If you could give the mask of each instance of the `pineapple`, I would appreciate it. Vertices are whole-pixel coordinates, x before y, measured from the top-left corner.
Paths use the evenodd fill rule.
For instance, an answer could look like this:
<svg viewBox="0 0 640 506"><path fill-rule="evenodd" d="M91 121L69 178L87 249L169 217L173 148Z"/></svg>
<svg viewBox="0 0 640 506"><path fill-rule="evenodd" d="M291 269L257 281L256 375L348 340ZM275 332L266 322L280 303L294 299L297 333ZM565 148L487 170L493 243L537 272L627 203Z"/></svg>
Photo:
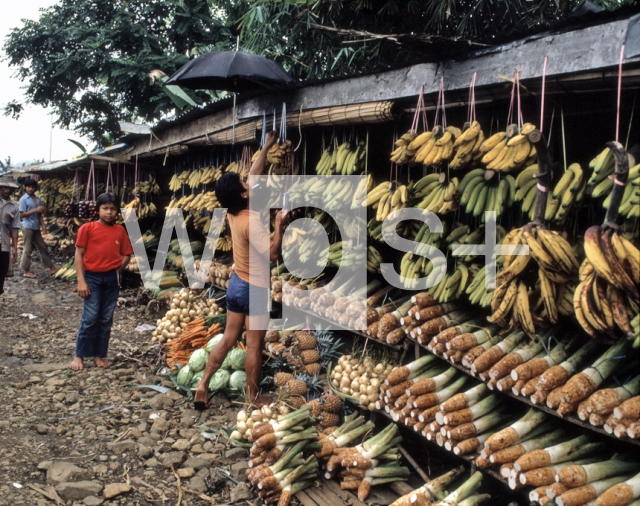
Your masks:
<svg viewBox="0 0 640 506"><path fill-rule="evenodd" d="M289 381L293 380L293 374L279 372L274 375L273 381L274 379L274 385L277 387L282 387L286 385Z"/></svg>
<svg viewBox="0 0 640 506"><path fill-rule="evenodd" d="M300 353L301 358L305 365L311 364L314 363L318 363L320 360L320 356L317 350L305 350Z"/></svg>
<svg viewBox="0 0 640 506"><path fill-rule="evenodd" d="M339 415L333 413L323 412L320 416L320 425L325 428L338 426L339 422Z"/></svg>
<svg viewBox="0 0 640 506"><path fill-rule="evenodd" d="M333 394L324 394L321 398L321 402L323 406L323 410L329 413L335 414L339 414L342 410L343 404L342 406L342 401L337 395Z"/></svg>
<svg viewBox="0 0 640 506"><path fill-rule="evenodd" d="M288 401L287 401L290 406L295 410L301 409L305 404L306 403L304 398L300 395L293 395L289 397Z"/></svg>
<svg viewBox="0 0 640 506"><path fill-rule="evenodd" d="M296 379L290 379L286 384L286 388L290 395L303 395L307 393L307 385L304 380Z"/></svg>
<svg viewBox="0 0 640 506"><path fill-rule="evenodd" d="M317 417L321 415L323 411L321 401L317 399L314 399L309 402L306 405L311 407L311 412L312 416Z"/></svg>
<svg viewBox="0 0 640 506"><path fill-rule="evenodd" d="M320 374L321 372L321 365L318 363L314 363L306 365L305 364L305 369L307 373L311 376L316 376Z"/></svg>
<svg viewBox="0 0 640 506"><path fill-rule="evenodd" d="M280 332L274 329L267 331L265 337L265 342L268 343L275 343L279 341L280 339Z"/></svg>
<svg viewBox="0 0 640 506"><path fill-rule="evenodd" d="M310 331L299 331L295 333L295 342L298 349L302 351L307 350L311 350L315 349L317 345L317 341L315 335Z"/></svg>

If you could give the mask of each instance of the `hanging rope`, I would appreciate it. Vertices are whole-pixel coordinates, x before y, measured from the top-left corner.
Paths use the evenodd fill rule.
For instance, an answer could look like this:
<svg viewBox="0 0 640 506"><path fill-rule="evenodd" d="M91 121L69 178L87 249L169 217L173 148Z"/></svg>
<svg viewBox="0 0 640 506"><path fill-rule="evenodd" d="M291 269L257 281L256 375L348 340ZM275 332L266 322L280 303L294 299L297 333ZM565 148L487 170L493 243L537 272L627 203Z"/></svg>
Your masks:
<svg viewBox="0 0 640 506"><path fill-rule="evenodd" d="M475 85L477 77L477 72L474 72L470 86L469 91L469 97L468 118L468 122L471 123L476 120L475 105Z"/></svg>
<svg viewBox="0 0 640 506"><path fill-rule="evenodd" d="M107 177L105 189L105 193L109 193L109 187L110 183L113 187L112 175L112 171L111 164L109 161L108 166Z"/></svg>
<svg viewBox="0 0 640 506"><path fill-rule="evenodd" d="M619 64L618 86L617 103L616 128L616 135L615 139L618 143L619 135L620 111L621 97L621 92L622 70L622 66L624 55L625 45L623 44L621 48Z"/></svg>
<svg viewBox="0 0 640 506"><path fill-rule="evenodd" d="M428 125L426 115L426 111L424 103L424 85L422 85L420 90L412 124L411 131L416 132L418 131L420 119L422 117L424 131L428 130Z"/></svg>
<svg viewBox="0 0 640 506"><path fill-rule="evenodd" d="M445 77L441 76L440 84L439 88L438 101L436 109L435 122L436 126L438 123L438 115L440 112L440 124L444 130L447 127L446 122L445 102L444 91L444 78Z"/></svg>
<svg viewBox="0 0 640 506"><path fill-rule="evenodd" d="M512 89L510 102L509 111L507 119L507 126L509 126L512 122L513 114L513 110L515 99L515 94L516 82L515 77L512 84Z"/></svg>
<svg viewBox="0 0 640 506"><path fill-rule="evenodd" d="M548 56L544 56L544 60L542 77L541 106L540 119L540 123L539 128L540 132L543 132L544 122L544 109L545 99L546 79L546 75L548 60Z"/></svg>
<svg viewBox="0 0 640 506"><path fill-rule="evenodd" d="M261 149L264 145L266 141L266 111L264 111L263 114L262 131L260 143L260 147Z"/></svg>
<svg viewBox="0 0 640 506"><path fill-rule="evenodd" d="M286 102L283 102L282 107L282 112L280 126L280 137L281 141L286 141L287 130L286 129Z"/></svg>
<svg viewBox="0 0 640 506"><path fill-rule="evenodd" d="M95 201L96 198L95 193L95 183L94 166L94 162L92 159L90 166L89 174L87 180L87 185L85 195L85 201L89 200L90 189L93 182L93 200Z"/></svg>
<svg viewBox="0 0 640 506"><path fill-rule="evenodd" d="M519 80L520 70L516 70L516 78L517 100L518 114L517 119L518 131L520 131L522 127L523 123L523 119L522 115L521 104L520 89Z"/></svg>

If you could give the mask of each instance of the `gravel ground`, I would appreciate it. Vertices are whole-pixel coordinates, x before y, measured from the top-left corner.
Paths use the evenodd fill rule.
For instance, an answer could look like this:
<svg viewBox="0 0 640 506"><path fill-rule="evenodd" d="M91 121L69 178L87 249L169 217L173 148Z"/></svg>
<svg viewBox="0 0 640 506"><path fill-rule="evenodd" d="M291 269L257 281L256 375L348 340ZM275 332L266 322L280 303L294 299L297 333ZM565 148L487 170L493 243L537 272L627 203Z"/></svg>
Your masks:
<svg viewBox="0 0 640 506"><path fill-rule="evenodd" d="M72 358L83 302L75 293L75 284L53 280L38 261L34 261L37 279L24 279L17 270L16 277L6 279L6 292L0 299L0 442L0 505L31 505L50 504L84 505L221 504L258 504L244 482L247 452L243 449L230 447L219 429L235 423L236 408L224 395L214 397L211 408L203 413L195 412L186 398L174 390L161 393L142 385L173 386L158 365L158 348L151 347L150 334L134 331L142 323L154 324L158 317L139 304L139 293L133 289L123 291L116 312L108 359L114 363L109 370L98 369L88 360L84 371L74 373L67 367ZM34 320L20 315L26 313L35 315Z"/></svg>

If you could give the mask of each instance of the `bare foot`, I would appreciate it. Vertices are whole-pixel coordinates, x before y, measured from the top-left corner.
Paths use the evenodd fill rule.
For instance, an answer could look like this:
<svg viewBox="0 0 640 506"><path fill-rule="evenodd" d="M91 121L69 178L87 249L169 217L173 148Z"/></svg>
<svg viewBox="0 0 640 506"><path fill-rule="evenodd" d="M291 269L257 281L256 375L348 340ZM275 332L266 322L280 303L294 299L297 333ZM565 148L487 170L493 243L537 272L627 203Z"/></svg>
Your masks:
<svg viewBox="0 0 640 506"><path fill-rule="evenodd" d="M37 277L36 275L30 272L26 271L23 274L24 277L26 278L30 278L32 279Z"/></svg>
<svg viewBox="0 0 640 506"><path fill-rule="evenodd" d="M208 400L208 389L206 384L200 383L197 388L194 397L194 408L200 411L208 409L209 405Z"/></svg>
<svg viewBox="0 0 640 506"><path fill-rule="evenodd" d="M103 368L109 368L111 365L112 364L98 357L95 357L94 360L96 367Z"/></svg>
<svg viewBox="0 0 640 506"><path fill-rule="evenodd" d="M84 368L83 361L84 360L80 357L75 356L69 367L71 369L76 371L81 370Z"/></svg>

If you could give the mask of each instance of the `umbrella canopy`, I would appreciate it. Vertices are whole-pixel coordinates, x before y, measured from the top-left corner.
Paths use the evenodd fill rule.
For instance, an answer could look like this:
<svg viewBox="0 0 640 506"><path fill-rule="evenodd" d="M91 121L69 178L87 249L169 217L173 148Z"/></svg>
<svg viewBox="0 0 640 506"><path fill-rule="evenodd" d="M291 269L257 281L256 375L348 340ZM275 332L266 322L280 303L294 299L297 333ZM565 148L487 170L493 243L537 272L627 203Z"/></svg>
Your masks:
<svg viewBox="0 0 640 506"><path fill-rule="evenodd" d="M240 92L251 90L261 86L268 86L287 84L293 82L293 78L277 63L256 54L238 51L227 51L223 52L208 52L190 61L173 74L165 84L173 84L192 89L210 89Z"/></svg>

